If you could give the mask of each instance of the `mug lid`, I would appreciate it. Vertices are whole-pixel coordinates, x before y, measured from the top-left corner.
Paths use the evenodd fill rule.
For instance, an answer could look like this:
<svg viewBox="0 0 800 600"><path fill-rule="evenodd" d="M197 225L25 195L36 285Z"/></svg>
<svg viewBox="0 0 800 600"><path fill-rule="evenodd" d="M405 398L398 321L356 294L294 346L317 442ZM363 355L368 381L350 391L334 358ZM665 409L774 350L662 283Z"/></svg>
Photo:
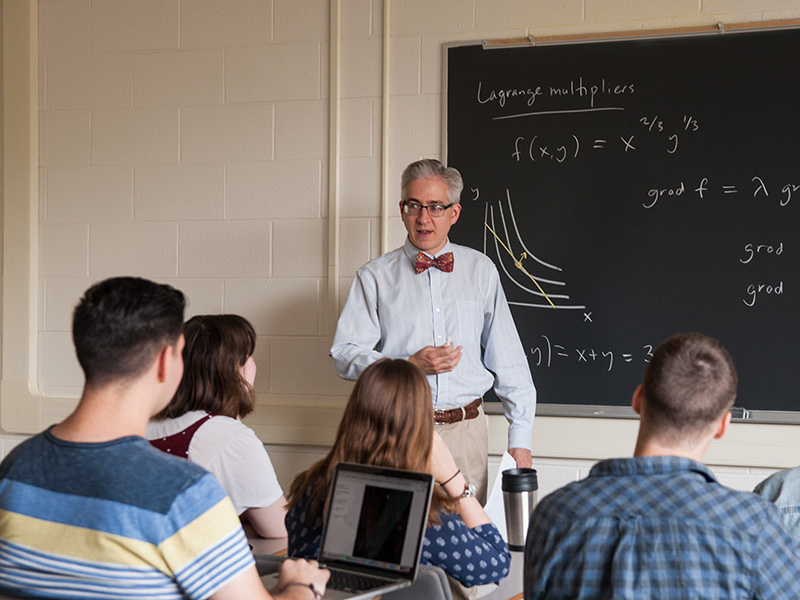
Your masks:
<svg viewBox="0 0 800 600"><path fill-rule="evenodd" d="M537 470L530 468L515 468L502 471L502 490L510 492L528 492L538 490L538 483Z"/></svg>

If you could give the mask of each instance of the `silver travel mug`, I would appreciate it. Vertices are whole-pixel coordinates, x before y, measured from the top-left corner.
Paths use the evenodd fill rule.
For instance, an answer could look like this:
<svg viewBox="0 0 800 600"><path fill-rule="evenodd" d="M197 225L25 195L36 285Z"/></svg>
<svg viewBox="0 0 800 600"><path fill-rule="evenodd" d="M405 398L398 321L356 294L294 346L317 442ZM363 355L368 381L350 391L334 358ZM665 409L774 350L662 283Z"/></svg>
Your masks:
<svg viewBox="0 0 800 600"><path fill-rule="evenodd" d="M524 550L530 516L534 509L537 502L538 484L537 473L535 469L527 468L517 468L502 471L502 486L509 550L520 551Z"/></svg>

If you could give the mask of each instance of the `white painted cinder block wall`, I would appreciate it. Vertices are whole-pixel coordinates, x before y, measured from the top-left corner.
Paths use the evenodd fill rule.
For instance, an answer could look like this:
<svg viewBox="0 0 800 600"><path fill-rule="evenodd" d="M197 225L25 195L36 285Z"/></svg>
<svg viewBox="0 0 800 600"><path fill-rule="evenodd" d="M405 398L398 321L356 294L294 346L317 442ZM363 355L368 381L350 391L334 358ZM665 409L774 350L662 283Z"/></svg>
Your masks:
<svg viewBox="0 0 800 600"><path fill-rule="evenodd" d="M258 332L257 425L267 423L273 403L339 408L351 385L338 379L327 354L331 329L327 316L329 54L330 8L328 0L39 0L40 187L38 383L46 398L62 399L46 405L43 424L57 421L70 410L83 385L69 335L70 313L81 292L93 282L112 275L134 274L174 284L187 292L190 313L237 312L252 320ZM663 28L800 17L800 0L419 0L391 0L390 188L395 198L402 167L421 156L441 155L441 44L447 41ZM382 0L342 0L342 85L340 301L356 268L381 252ZM292 444L271 443L268 427L256 427L269 447L282 484L324 453L324 443L304 444L318 410L294 430ZM543 493L586 474L593 460L536 459ZM715 469L725 484L747 490L773 470L731 466ZM398 219L392 219L389 248L401 244L404 232ZM4 453L24 436L0 436Z"/></svg>

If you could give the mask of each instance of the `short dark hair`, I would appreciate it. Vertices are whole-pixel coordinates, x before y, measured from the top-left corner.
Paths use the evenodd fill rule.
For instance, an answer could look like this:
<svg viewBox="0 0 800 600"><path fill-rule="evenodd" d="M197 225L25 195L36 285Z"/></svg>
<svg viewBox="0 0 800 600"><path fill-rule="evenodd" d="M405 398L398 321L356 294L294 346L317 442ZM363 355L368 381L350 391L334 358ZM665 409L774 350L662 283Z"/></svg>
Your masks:
<svg viewBox="0 0 800 600"><path fill-rule="evenodd" d="M404 171L401 178L401 200L407 200L407 187L414 181L440 178L448 185L448 202L451 204L460 204L460 196L463 189L463 180L459 171L452 167L446 167L439 161L435 159L422 159L408 165Z"/></svg>
<svg viewBox="0 0 800 600"><path fill-rule="evenodd" d="M646 371L643 384L643 391L645 399L644 409L650 430L655 435L674 439L691 437L704 430L731 408L736 397L738 378L732 359L721 343L714 339L698 333L676 335L663 342L655 352Z"/></svg>
<svg viewBox="0 0 800 600"><path fill-rule="evenodd" d="M240 369L254 352L256 341L256 334L252 325L243 317L233 314L217 315L199 315L188 320L184 326L185 345L183 350L184 370L182 380L171 402L154 418L158 419L178 417L192 410L202 410L211 414L228 416L232 418L243 417L253 412L255 401L253 389L241 376Z"/></svg>
<svg viewBox="0 0 800 600"><path fill-rule="evenodd" d="M78 360L84 372L87 385L102 387L110 383L134 379L144 373L152 364L163 347L176 344L181 334L185 304L184 294L173 287L134 277L116 277L99 282L88 289L74 310L72 325L72 334Z"/></svg>

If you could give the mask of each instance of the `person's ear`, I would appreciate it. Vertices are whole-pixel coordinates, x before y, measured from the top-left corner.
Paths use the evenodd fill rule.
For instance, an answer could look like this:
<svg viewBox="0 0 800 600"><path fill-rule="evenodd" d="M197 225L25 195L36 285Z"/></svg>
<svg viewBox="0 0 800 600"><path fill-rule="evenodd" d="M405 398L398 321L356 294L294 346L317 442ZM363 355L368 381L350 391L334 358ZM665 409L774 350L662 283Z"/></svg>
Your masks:
<svg viewBox="0 0 800 600"><path fill-rule="evenodd" d="M723 416L718 423L717 429L714 436L714 439L718 439L724 436L731 422L732 414L729 410Z"/></svg>
<svg viewBox="0 0 800 600"><path fill-rule="evenodd" d="M170 361L172 357L173 346L164 346L158 354L156 359L157 365L157 375L159 383L163 383L167 378L169 373Z"/></svg>
<svg viewBox="0 0 800 600"><path fill-rule="evenodd" d="M173 375L173 371L177 368L181 368L182 375L182 364L183 358L179 343L172 345L168 345L162 348L157 357L157 374L159 383L163 383Z"/></svg>
<svg viewBox="0 0 800 600"><path fill-rule="evenodd" d="M451 225L456 223L460 215L461 209L462 209L462 205L460 204L456 204L452 206L452 208Z"/></svg>
<svg viewBox="0 0 800 600"><path fill-rule="evenodd" d="M643 385L640 384L635 390L632 397L632 408L637 414L641 416L642 403L643 397Z"/></svg>

